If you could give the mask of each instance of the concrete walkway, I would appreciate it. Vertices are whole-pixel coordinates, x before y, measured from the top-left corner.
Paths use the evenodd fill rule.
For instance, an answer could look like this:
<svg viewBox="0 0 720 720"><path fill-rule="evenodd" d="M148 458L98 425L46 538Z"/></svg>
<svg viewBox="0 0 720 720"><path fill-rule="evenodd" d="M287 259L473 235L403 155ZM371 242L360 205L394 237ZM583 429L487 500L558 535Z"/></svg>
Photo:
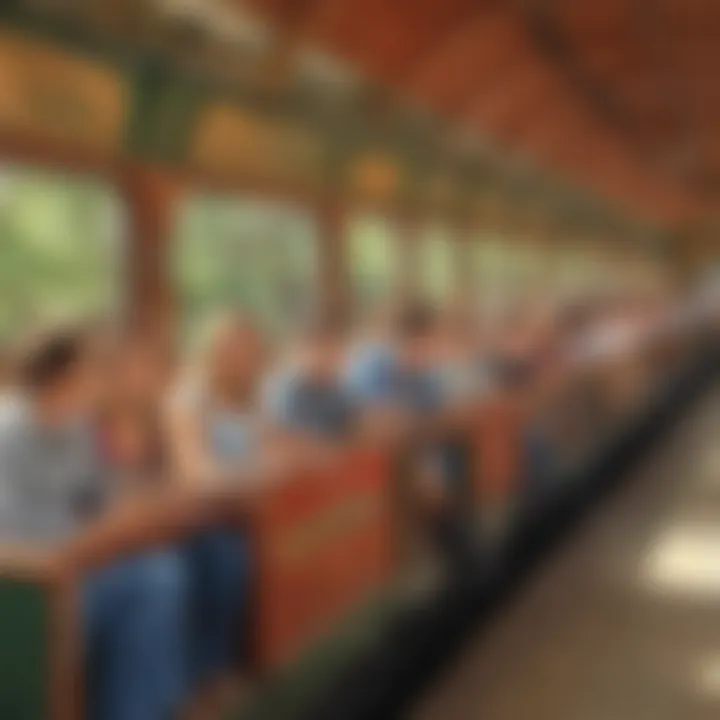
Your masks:
<svg viewBox="0 0 720 720"><path fill-rule="evenodd" d="M720 388L703 399L689 417L664 442L653 457L636 470L637 477L607 503L534 578L510 607L468 647L467 651L418 705L411 720L717 720L720 716Z"/></svg>

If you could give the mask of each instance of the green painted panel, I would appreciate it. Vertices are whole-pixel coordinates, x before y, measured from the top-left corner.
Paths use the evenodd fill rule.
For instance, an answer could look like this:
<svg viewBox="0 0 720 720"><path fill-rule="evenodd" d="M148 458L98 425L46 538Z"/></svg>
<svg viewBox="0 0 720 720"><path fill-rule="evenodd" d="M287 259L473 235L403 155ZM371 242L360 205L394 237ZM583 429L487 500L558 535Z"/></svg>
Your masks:
<svg viewBox="0 0 720 720"><path fill-rule="evenodd" d="M47 720L48 696L49 639L50 612L46 588L31 583L0 580L0 719L5 720Z"/></svg>
<svg viewBox="0 0 720 720"><path fill-rule="evenodd" d="M134 77L130 119L126 136L126 147L134 154L151 159L171 163L181 163L187 158L188 148L206 92L199 84L186 80L162 67L148 62L138 68Z"/></svg>

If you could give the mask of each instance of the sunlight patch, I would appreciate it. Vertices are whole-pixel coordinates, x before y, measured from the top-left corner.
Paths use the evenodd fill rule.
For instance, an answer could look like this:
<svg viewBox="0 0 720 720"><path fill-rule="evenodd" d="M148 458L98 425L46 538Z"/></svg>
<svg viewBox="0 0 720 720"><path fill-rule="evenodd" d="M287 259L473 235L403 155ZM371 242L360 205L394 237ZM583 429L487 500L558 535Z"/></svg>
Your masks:
<svg viewBox="0 0 720 720"><path fill-rule="evenodd" d="M702 524L686 524L674 528L660 535L642 561L641 576L644 585L656 592L664 594L679 594L701 598L720 595L720 528Z"/></svg>
<svg viewBox="0 0 720 720"><path fill-rule="evenodd" d="M720 655L714 655L704 660L699 666L696 679L698 690L704 694L716 698L720 698Z"/></svg>

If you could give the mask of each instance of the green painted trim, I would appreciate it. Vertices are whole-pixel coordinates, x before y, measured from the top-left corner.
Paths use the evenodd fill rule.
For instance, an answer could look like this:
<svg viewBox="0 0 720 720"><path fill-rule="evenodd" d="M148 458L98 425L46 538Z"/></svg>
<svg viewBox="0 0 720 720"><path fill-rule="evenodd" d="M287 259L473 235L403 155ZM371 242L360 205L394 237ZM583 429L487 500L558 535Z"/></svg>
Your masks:
<svg viewBox="0 0 720 720"><path fill-rule="evenodd" d="M46 12L28 9L21 0L0 0L0 23L24 33L50 41L116 67L128 79L133 91L124 150L132 155L173 164L187 163L194 130L204 107L211 101L225 101L272 119L281 118L311 129L328 148L326 187L334 188L346 169L332 165L346 161L354 155L381 145L400 158L411 174L431 165L456 166L458 161L473 165L479 172L456 172L457 184L463 189L453 205L461 216L468 213L468 206L478 205L488 184L502 186L508 178L530 174L534 196L552 198L558 224L571 224L572 209L578 204L577 198L589 198L588 191L546 168L535 166L530 160L519 170L504 162L500 148L467 162L458 151L445 149L443 141L448 125L441 120L420 118L411 110L393 105L393 98L385 99L384 90L369 86L365 95L339 109L310 105L296 88L279 97L246 87L232 87L206 76L195 78L181 69L170 54L148 49L129 38L98 37L90 30ZM626 228L635 224L626 211L609 200L593 196L586 204L593 208L593 219ZM411 177L397 201L401 204L409 202L422 204L423 177ZM379 98L388 105L385 111L375 118L372 100ZM158 98L148 99L148 86L160 88ZM518 205L510 190L507 205Z"/></svg>
<svg viewBox="0 0 720 720"><path fill-rule="evenodd" d="M163 66L152 63L145 63L137 69L132 78L132 105L124 143L128 153L170 164L183 164L188 158L189 150L205 98L203 86L185 81L170 73Z"/></svg>
<svg viewBox="0 0 720 720"><path fill-rule="evenodd" d="M0 579L0 671L0 719L5 720L46 720L49 716L49 669L50 611L47 590L39 585Z"/></svg>
<svg viewBox="0 0 720 720"><path fill-rule="evenodd" d="M138 58L139 50L108 38L100 38L72 24L41 16L38 12L33 13L19 6L21 0L16 3L12 0L9 6L0 1L0 23L6 30L13 30L28 37L52 43L63 49L81 54L90 58L115 67L123 72L132 65L134 58Z"/></svg>

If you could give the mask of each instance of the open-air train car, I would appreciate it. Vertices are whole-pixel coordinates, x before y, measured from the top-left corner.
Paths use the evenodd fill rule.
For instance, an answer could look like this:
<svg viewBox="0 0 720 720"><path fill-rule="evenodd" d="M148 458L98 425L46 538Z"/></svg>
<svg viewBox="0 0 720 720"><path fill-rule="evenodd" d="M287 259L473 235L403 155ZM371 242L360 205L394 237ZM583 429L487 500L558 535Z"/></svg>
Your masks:
<svg viewBox="0 0 720 720"><path fill-rule="evenodd" d="M631 286L642 267L650 278L676 282L656 256L616 242L609 251L603 237L628 230L586 204L580 213L599 243L572 244L580 199L562 187L548 191L544 177L504 165L497 154L450 143L424 115L387 101L374 86L357 87L318 61L305 75L288 73L282 52L273 57L259 87L242 77L213 76L212 42L136 9L136 17L120 3L72 4L47 12L34 3L10 2L0 14L0 249L17 251L17 267L1 277L25 299L0 316L3 333L33 320L32 292L9 280L29 267L21 250L30 242L37 257L51 254L67 275L41 274L51 302L69 298L71 308L115 311L133 334L173 354L215 304L232 300L250 304L280 336L294 307L308 300L331 305L347 318L368 308L383 292L419 287L439 303L510 304L554 285L576 293L583 284ZM403 581L408 540L398 469L406 449L389 444L356 448L322 471L269 491L253 510L237 516L252 538L256 582L250 614L253 638L243 669L254 688L239 717L291 718L308 709L328 685L387 630L407 602ZM465 479L472 499L478 573L489 553L499 553L528 516L527 506L541 508L568 491L566 479L612 435L643 414L649 401L697 360L697 340L684 326L671 333L650 335L554 377L502 382L468 411L455 433L466 454ZM76 720L82 716L84 676L78 618L78 583L88 570L138 548L182 538L233 503L229 497L222 508L177 502L137 509L137 520L119 544L78 561L61 546L51 550L7 545L0 548L0 714L3 720ZM554 453L552 479L533 477L528 439L538 427ZM184 30L198 47L197 65L175 47ZM42 242L59 233L78 244L70 255ZM35 207L57 211L49 227L34 224ZM94 233L112 236L101 254L86 241Z"/></svg>

